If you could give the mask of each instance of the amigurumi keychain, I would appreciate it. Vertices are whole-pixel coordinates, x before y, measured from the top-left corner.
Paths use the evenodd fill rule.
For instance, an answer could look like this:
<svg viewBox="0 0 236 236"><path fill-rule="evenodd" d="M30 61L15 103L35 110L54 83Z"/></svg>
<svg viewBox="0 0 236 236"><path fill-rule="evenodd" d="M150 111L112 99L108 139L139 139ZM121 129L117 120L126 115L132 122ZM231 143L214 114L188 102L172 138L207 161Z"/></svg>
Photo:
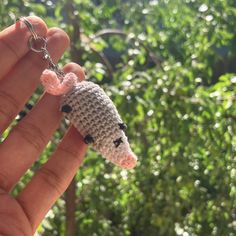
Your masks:
<svg viewBox="0 0 236 236"><path fill-rule="evenodd" d="M60 109L81 134L84 138L84 142L88 144L92 144L93 148L100 153L111 162L123 168L130 169L136 166L137 158L131 149L124 131L126 126L122 121L115 106L102 88L92 82L86 81L80 81L75 74L71 72L66 74L58 68L58 66L54 64L48 52L46 40L37 36L33 30L32 25L28 22L26 18L22 17L21 20L27 25L31 32L32 36L29 41L30 49L36 52L40 52L43 54L43 58L49 62L49 68L42 72L41 80L42 84L47 92L53 95L62 95L62 97ZM43 45L39 50L34 45L35 41L40 41Z"/></svg>
<svg viewBox="0 0 236 236"><path fill-rule="evenodd" d="M56 73L50 70L45 70L41 76L41 80L46 92L55 95L62 95L61 107L60 109L81 134L84 138L84 142L88 144L92 144L93 148L103 155L107 159L117 165L129 169L135 166L137 159L131 150L126 136L125 135L124 130L126 126L122 121L118 113L116 108L110 99L100 87L92 82L86 81L77 82L78 79L74 73L69 73L64 76L62 81L60 81Z"/></svg>

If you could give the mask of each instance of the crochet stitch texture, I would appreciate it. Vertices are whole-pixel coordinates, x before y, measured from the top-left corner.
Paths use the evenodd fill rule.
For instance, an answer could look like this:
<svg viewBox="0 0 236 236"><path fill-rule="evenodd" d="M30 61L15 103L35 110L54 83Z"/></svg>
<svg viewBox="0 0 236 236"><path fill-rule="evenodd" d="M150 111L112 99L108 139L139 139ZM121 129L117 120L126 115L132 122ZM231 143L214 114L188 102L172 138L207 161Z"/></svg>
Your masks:
<svg viewBox="0 0 236 236"><path fill-rule="evenodd" d="M91 143L94 149L100 153L111 162L121 167L129 169L134 167L136 165L137 159L135 155L131 150L128 140L124 132L124 125L116 108L111 100L107 95L102 88L92 82L86 81L71 83L69 81L78 81L76 75L72 73L65 74L66 82L72 85L70 89L66 88L66 93L62 96L61 105L61 110L70 121L74 125L84 138L85 142ZM55 81L55 72L47 70L41 75L41 80L45 88L45 90L52 94L58 94L58 90L63 91L62 83Z"/></svg>

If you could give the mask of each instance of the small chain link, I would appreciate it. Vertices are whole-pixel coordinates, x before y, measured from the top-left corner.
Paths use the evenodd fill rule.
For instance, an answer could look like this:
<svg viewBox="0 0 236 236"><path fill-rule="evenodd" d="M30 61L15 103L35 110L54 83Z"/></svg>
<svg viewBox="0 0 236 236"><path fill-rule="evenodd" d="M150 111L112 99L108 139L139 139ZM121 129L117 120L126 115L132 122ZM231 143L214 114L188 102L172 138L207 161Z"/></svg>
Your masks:
<svg viewBox="0 0 236 236"><path fill-rule="evenodd" d="M60 79L64 79L62 78L66 75L65 74L62 70L59 69L58 65L54 63L46 47L42 48L43 59L48 61L49 65L49 69L55 72L59 78Z"/></svg>

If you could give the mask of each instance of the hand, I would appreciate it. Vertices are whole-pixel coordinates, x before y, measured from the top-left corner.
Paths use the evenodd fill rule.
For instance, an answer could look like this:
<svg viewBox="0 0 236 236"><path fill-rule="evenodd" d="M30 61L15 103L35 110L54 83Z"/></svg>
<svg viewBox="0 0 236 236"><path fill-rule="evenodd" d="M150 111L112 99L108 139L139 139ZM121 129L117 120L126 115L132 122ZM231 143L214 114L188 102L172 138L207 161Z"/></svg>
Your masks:
<svg viewBox="0 0 236 236"><path fill-rule="evenodd" d="M0 235L19 236L32 236L45 215L51 207L68 186L81 162L86 151L86 147L80 135L74 128L70 128L55 152L50 158L48 162L41 167L36 173L32 179L18 196L14 199L9 193L19 180L37 159L50 139L56 129L59 125L62 115L59 111L59 97L44 94L40 100L24 119L19 122L12 130L8 136L0 146ZM18 22L0 33L0 105L0 134L6 129L30 97L39 84L39 79L42 72L47 66L47 64L40 55L29 50L28 45L28 40L30 33L27 27L22 22ZM59 29L55 28L48 29L44 22L40 19L36 17L28 17L38 35L47 37L48 41L48 49L54 61L57 61L69 44L69 39L65 32ZM79 78L84 78L83 72L80 66L74 63L70 63L64 67L65 72L73 71Z"/></svg>

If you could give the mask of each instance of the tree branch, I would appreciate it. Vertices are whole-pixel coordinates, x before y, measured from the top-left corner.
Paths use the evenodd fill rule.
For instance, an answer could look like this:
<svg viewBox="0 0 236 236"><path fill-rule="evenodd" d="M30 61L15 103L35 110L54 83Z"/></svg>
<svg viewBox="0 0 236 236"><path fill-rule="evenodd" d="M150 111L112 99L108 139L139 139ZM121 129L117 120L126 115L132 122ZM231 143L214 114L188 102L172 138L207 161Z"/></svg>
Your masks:
<svg viewBox="0 0 236 236"><path fill-rule="evenodd" d="M89 37L90 41L89 39L88 44L91 44L96 38L103 37L107 35L118 35L122 37L128 38L128 39L131 43L133 40L133 44L136 42L138 42L146 51L149 57L154 63L154 64L162 69L162 59L157 57L148 46L145 45L140 39L136 38L129 38L129 34L121 30L117 29L103 29L94 34L93 36Z"/></svg>
<svg viewBox="0 0 236 236"><path fill-rule="evenodd" d="M76 186L75 179L73 179L66 191L65 193L66 205L66 236L75 236L76 234L76 223L75 219L76 203L75 205L76 197L76 193L75 195L76 190Z"/></svg>
<svg viewBox="0 0 236 236"><path fill-rule="evenodd" d="M94 47L90 46L90 48L93 52L94 53L98 56L101 62L103 62L103 63L107 68L108 73L110 78L112 79L113 77L113 70L112 66L106 57L103 52L101 52L97 51Z"/></svg>

